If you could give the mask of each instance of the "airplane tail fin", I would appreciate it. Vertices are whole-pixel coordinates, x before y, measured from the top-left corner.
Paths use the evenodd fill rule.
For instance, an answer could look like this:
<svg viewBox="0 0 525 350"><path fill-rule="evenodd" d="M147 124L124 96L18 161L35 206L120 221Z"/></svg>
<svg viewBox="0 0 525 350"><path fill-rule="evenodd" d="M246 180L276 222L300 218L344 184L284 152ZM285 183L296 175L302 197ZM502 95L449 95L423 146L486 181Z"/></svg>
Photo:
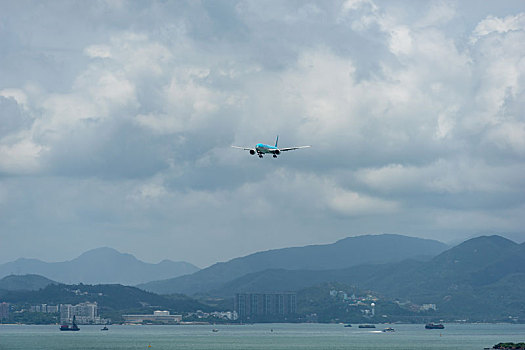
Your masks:
<svg viewBox="0 0 525 350"><path fill-rule="evenodd" d="M275 143L275 147L278 147L278 143L279 137L277 134L276 142Z"/></svg>

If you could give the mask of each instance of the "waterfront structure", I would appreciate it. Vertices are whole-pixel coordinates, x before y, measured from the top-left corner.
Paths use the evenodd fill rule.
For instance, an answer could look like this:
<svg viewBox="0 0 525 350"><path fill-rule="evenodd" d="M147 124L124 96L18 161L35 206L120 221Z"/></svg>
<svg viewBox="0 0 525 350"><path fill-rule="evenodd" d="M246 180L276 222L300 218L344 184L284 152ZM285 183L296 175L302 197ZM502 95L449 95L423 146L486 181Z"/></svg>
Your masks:
<svg viewBox="0 0 525 350"><path fill-rule="evenodd" d="M75 305L67 304L60 304L60 323L72 323L75 316L77 324L102 324L106 322L106 320L100 318L98 314L98 307L97 302L93 303L86 302Z"/></svg>
<svg viewBox="0 0 525 350"><path fill-rule="evenodd" d="M161 323L169 324L174 323L180 323L182 320L182 315L171 315L169 311L162 311L158 310L151 314L144 314L146 315L138 314L122 315L123 319L124 319L125 323L142 323L146 322Z"/></svg>
<svg viewBox="0 0 525 350"><path fill-rule="evenodd" d="M296 293L290 292L285 293L237 293L235 297L235 303L234 308L241 320L246 320L260 318L285 317L289 315L296 314L297 308L297 297Z"/></svg>
<svg viewBox="0 0 525 350"><path fill-rule="evenodd" d="M3 303L0 303L0 320L4 320L9 318L10 304L5 302L1 302Z"/></svg>

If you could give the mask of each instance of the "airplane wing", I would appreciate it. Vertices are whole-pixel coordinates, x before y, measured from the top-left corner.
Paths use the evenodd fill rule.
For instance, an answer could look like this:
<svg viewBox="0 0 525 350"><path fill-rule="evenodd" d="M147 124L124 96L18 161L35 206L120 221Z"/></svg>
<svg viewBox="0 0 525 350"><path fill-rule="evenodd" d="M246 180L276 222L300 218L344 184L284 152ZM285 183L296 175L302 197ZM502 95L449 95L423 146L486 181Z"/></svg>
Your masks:
<svg viewBox="0 0 525 350"><path fill-rule="evenodd" d="M297 147L281 148L278 150L282 152L288 151L300 149L312 147L310 146L297 146Z"/></svg>
<svg viewBox="0 0 525 350"><path fill-rule="evenodd" d="M249 148L237 146L230 146L233 148L241 149L245 150L249 150L248 151L253 149L254 148Z"/></svg>

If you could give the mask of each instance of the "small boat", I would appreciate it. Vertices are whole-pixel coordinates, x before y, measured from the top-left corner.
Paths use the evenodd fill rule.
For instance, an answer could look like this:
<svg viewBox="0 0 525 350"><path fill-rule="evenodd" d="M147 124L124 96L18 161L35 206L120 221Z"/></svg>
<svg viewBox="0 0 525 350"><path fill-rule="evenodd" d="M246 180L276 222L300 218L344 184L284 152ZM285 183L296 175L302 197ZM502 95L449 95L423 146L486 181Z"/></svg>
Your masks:
<svg viewBox="0 0 525 350"><path fill-rule="evenodd" d="M429 323L425 325L425 328L428 329L444 329L444 325L443 324L439 324Z"/></svg>
<svg viewBox="0 0 525 350"><path fill-rule="evenodd" d="M73 321L71 326L67 325L64 324L59 327L60 331L78 331L80 330L75 321L75 316L73 316Z"/></svg>
<svg viewBox="0 0 525 350"><path fill-rule="evenodd" d="M361 324L363 325L359 325L358 328L376 328L376 326L372 324Z"/></svg>
<svg viewBox="0 0 525 350"><path fill-rule="evenodd" d="M393 328L389 327L388 327L384 329L383 328L382 332L395 332L395 331Z"/></svg>
<svg viewBox="0 0 525 350"><path fill-rule="evenodd" d="M216 332L214 333L219 332L219 330L215 328L214 329L213 327L212 332Z"/></svg>
<svg viewBox="0 0 525 350"><path fill-rule="evenodd" d="M349 327L353 327L352 326L351 324L347 324L343 326L347 328Z"/></svg>
<svg viewBox="0 0 525 350"><path fill-rule="evenodd" d="M103 331L108 331L109 329L106 325L100 330Z"/></svg>

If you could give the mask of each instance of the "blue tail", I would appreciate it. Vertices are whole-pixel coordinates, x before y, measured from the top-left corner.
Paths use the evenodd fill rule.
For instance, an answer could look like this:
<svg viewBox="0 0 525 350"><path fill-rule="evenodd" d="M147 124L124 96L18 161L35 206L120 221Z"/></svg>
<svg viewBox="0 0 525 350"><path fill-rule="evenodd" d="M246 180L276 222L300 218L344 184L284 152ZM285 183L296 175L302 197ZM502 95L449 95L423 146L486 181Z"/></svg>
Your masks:
<svg viewBox="0 0 525 350"><path fill-rule="evenodd" d="M276 142L275 143L275 147L278 147L278 141L279 137L277 134Z"/></svg>

